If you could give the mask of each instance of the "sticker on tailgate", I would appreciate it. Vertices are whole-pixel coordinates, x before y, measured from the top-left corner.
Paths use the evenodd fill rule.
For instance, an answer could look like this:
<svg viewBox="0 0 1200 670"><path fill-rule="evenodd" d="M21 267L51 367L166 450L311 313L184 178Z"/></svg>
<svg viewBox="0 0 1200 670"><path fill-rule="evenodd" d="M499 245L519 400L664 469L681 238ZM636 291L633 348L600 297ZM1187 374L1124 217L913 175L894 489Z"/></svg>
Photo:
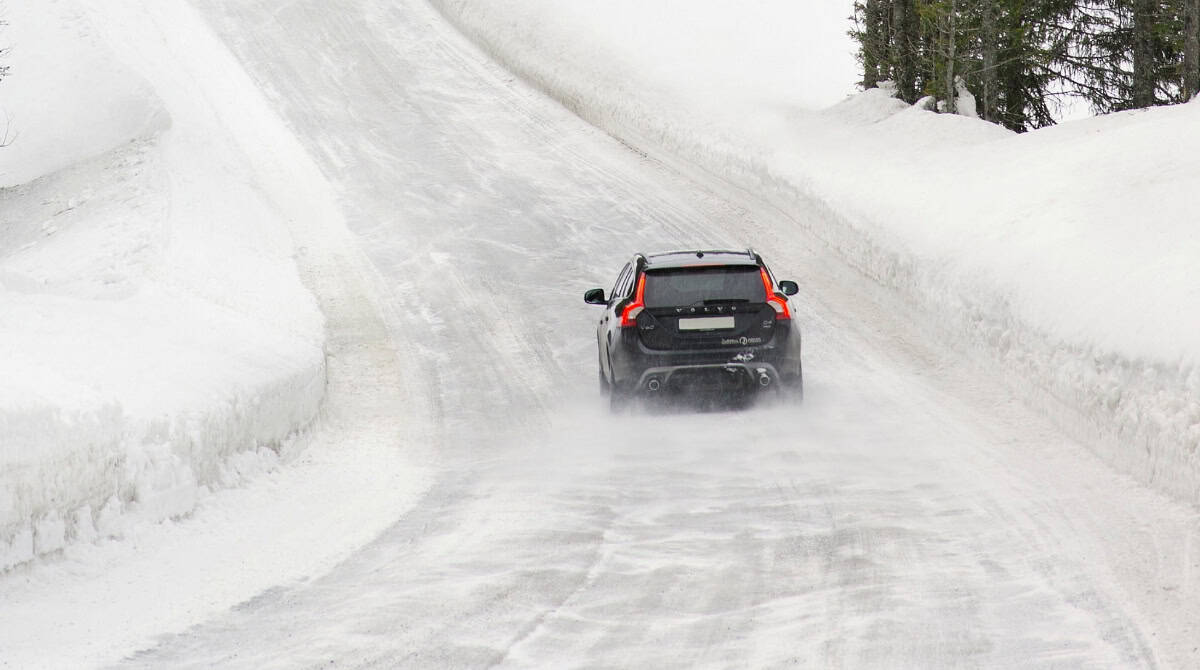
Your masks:
<svg viewBox="0 0 1200 670"><path fill-rule="evenodd" d="M744 346L761 344L763 340L761 337L750 337L742 336L744 337L723 339L721 342L722 345L740 345Z"/></svg>

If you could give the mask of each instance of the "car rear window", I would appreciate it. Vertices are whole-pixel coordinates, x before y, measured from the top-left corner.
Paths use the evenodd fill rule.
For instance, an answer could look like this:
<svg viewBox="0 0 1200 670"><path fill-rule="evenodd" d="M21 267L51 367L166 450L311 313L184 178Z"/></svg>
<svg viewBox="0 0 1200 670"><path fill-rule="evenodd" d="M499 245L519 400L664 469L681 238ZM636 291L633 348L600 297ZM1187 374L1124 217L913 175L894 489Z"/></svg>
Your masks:
<svg viewBox="0 0 1200 670"><path fill-rule="evenodd" d="M707 300L723 300L762 303L767 299L758 266L709 266L704 267L652 270L647 272L643 301L648 308L702 305Z"/></svg>

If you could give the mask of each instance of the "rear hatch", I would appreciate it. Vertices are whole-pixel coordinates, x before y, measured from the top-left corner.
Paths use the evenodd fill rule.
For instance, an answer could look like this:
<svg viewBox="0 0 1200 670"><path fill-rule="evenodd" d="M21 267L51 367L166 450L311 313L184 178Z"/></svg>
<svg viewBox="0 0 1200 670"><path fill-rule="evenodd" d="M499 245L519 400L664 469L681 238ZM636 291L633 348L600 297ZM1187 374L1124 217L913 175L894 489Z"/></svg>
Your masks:
<svg viewBox="0 0 1200 670"><path fill-rule="evenodd" d="M672 350L731 348L762 345L771 341L776 325L776 311L767 302L766 289L760 268L755 265L720 265L647 270L644 297L645 308L637 318L638 333L643 344L649 349Z"/></svg>

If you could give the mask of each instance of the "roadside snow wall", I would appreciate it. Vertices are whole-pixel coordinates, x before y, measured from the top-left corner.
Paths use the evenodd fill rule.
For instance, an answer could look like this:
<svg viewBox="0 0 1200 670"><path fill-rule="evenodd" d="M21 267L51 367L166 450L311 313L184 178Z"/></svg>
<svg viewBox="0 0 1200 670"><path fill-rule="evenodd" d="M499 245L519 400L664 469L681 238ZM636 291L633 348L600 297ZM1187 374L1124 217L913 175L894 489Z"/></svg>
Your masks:
<svg viewBox="0 0 1200 670"><path fill-rule="evenodd" d="M655 76L662 53L637 53L608 30L605 42L589 29L588 11L611 25L604 6L531 0L431 0L447 19L505 66L613 136L661 158L691 163L788 211L798 200L815 201L827 211L822 218L797 220L870 278L901 293L960 350L987 350L1014 388L1119 469L1168 494L1193 504L1200 503L1200 324L1200 241L1194 197L1200 190L1200 102L1079 121L1019 136L985 122L911 108L877 89L817 112L770 102L770 96L724 97L702 89L709 78L703 70ZM688 26L702 19L703 6L687 6ZM687 62L686 54L673 54L672 63ZM636 27L637 14L621 19Z"/></svg>
<svg viewBox="0 0 1200 670"><path fill-rule="evenodd" d="M325 389L323 317L298 275L287 221L320 210L299 195L268 186L260 162L276 148L266 144L280 130L244 74L190 8L174 0L143 8L82 0L6 2L12 73L0 87L0 105L11 120L15 141L0 151L0 572L81 541L120 535L132 525L188 514L209 490L233 485L278 463L304 446L303 429L316 417Z"/></svg>

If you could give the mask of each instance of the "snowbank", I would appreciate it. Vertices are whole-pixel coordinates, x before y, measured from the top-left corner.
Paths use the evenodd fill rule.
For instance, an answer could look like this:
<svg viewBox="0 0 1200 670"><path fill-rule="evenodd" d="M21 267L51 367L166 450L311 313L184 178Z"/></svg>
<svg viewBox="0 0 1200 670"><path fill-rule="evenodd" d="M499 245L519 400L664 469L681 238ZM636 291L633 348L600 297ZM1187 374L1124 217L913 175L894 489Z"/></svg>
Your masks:
<svg viewBox="0 0 1200 670"><path fill-rule="evenodd" d="M313 297L300 282L287 223L296 212L284 193L267 188L245 136L269 136L237 111L245 102L228 82L244 78L229 55L216 52L203 22L175 2L169 30L179 49L172 53L161 38L164 30L136 8L73 0L49 4L29 0L6 3L13 74L0 85L0 102L17 140L0 152L0 292L0 572L74 542L121 534L128 525L187 514L208 490L235 484L297 450L300 431L315 418L325 387L323 322Z"/></svg>
<svg viewBox="0 0 1200 670"><path fill-rule="evenodd" d="M445 16L505 65L597 125L636 147L689 161L787 209L799 199L816 200L828 209L821 219L799 221L874 280L901 291L960 347L983 347L1003 363L1004 373L1050 415L1083 437L1117 467L1178 498L1200 503L1200 310L1200 285L1194 279L1200 256L1192 194L1200 188L1200 103L1112 115L1018 136L977 120L912 109L878 91L869 91L822 110L805 109L775 89L754 84L763 78L749 65L747 90L725 85L748 67L736 59L719 73L710 57L687 69L687 39L669 37L653 42L610 29L584 31L590 20L611 27L613 14L604 3L550 3L543 0L433 0ZM682 22L645 21L688 34L698 22L719 26L729 19L718 10L693 4ZM643 2L650 10L630 10L617 21L634 26L668 5ZM809 44L809 56L840 52L837 40ZM777 22L798 26L797 16L779 14ZM711 46L739 51L729 40ZM778 34L763 30L761 39L778 39ZM676 65L664 76L662 60Z"/></svg>

